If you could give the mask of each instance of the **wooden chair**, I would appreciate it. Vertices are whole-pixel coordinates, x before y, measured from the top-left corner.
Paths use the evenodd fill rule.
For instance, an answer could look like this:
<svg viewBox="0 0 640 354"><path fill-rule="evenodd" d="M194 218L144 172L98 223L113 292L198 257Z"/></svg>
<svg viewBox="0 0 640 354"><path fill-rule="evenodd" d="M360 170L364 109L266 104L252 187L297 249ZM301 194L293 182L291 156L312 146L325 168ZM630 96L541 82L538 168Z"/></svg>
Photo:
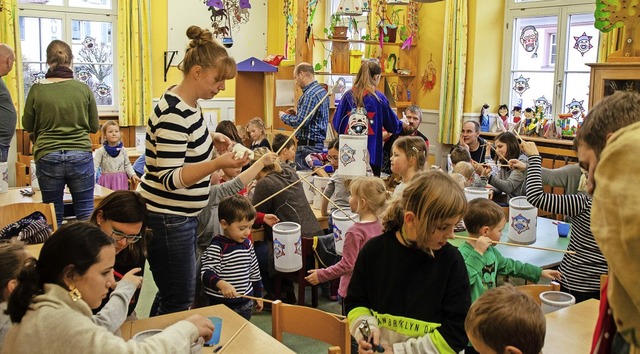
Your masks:
<svg viewBox="0 0 640 354"><path fill-rule="evenodd" d="M348 322L346 318L338 318L337 315L309 307L285 304L278 300L272 304L272 336L277 340L282 342L282 333L284 332L303 336L319 340L333 346L328 349L328 354L350 353L351 339Z"/></svg>
<svg viewBox="0 0 640 354"><path fill-rule="evenodd" d="M27 165L24 164L19 162L15 162L15 171L16 187L24 187L28 186L27 178L28 174L28 170Z"/></svg>
<svg viewBox="0 0 640 354"><path fill-rule="evenodd" d="M307 269L312 269L308 267L309 261L314 259L313 244L313 237L302 237L302 268L295 272L288 273L276 272L275 279L275 295L276 299L281 298L282 288L282 277L298 283L297 305L305 305L305 289L308 285L311 287L312 299L312 307L318 307L318 285L313 285L309 283L304 279L307 275Z"/></svg>
<svg viewBox="0 0 640 354"><path fill-rule="evenodd" d="M51 226L53 231L57 231L57 220L54 205L49 203L15 203L4 206L0 206L0 228L5 226L33 213L33 212L38 211L42 212Z"/></svg>
<svg viewBox="0 0 640 354"><path fill-rule="evenodd" d="M541 305L540 294L547 291L559 291L560 287L559 283L555 282L551 282L550 284L546 285L539 284L529 285L525 285L516 287L517 290L530 296L535 300L538 305Z"/></svg>

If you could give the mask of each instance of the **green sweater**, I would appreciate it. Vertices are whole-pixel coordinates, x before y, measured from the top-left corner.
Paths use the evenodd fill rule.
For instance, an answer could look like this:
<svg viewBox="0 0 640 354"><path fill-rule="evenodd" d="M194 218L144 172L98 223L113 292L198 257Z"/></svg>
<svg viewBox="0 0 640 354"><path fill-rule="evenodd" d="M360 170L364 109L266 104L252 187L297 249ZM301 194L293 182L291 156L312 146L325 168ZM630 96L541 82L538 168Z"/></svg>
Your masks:
<svg viewBox="0 0 640 354"><path fill-rule="evenodd" d="M520 262L512 259L503 257L497 249L491 245L483 255L476 251L470 243L466 242L458 248L465 261L470 284L472 303L487 290L496 286L497 275L503 275L514 276L523 278L529 281L538 282L542 271L539 267L529 264Z"/></svg>
<svg viewBox="0 0 640 354"><path fill-rule="evenodd" d="M64 150L86 151L91 152L92 148L89 133L96 133L99 128L98 111L93 93L87 85L75 80L52 82L46 80L32 86L27 97L22 122L25 130L35 134L34 153L35 162L48 153Z"/></svg>

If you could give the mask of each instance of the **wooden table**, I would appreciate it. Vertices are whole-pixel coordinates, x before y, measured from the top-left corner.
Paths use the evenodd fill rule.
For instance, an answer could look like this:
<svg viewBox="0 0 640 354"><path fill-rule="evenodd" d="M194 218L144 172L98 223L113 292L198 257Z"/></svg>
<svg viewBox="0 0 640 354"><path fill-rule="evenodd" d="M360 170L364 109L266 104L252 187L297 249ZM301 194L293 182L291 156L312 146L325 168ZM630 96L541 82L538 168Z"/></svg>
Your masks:
<svg viewBox="0 0 640 354"><path fill-rule="evenodd" d="M125 322L121 328L123 338L127 340L140 331L151 329L163 329L172 324L178 321L186 318L194 314L199 314L208 317L213 316L223 318L222 331L219 345L225 345L230 338L233 337L236 332L241 329L237 336L231 341L222 353L295 353L278 341L224 305L215 305L197 309L143 319L129 322ZM202 353L212 353L217 346L203 348ZM241 328L246 322L246 326Z"/></svg>
<svg viewBox="0 0 640 354"><path fill-rule="evenodd" d="M505 257L510 258L537 266L543 268L551 268L559 265L564 253L531 249L523 247L518 247L503 245L496 245L497 250ZM552 223L556 220L539 217L537 219L536 242L532 246L566 250L569 243L569 237L563 238L558 237L557 226ZM500 241L509 243L508 236L509 223L506 224L501 237ZM457 247L467 241L460 239L449 240L449 242ZM457 233L455 235L468 236L467 231Z"/></svg>
<svg viewBox="0 0 640 354"><path fill-rule="evenodd" d="M598 316L599 306L599 300L591 299L553 312L545 315L546 321L546 332L544 348L542 352L546 354L554 354L589 353L591 346L593 334Z"/></svg>
<svg viewBox="0 0 640 354"><path fill-rule="evenodd" d="M322 216L320 210L319 210L312 207L312 210L321 227L323 230L328 229L328 216ZM259 241L263 241L264 239L264 227L263 227L256 229L252 229L252 233L251 234L253 242Z"/></svg>
<svg viewBox="0 0 640 354"><path fill-rule="evenodd" d="M16 203L42 203L42 196L39 190L32 196L24 196L20 194L20 190L25 189L25 187L18 187L9 189L7 193L0 194L0 206L3 206ZM94 190L94 208L98 205L102 199L114 191L96 184ZM63 199L63 203L72 203L71 196L66 190Z"/></svg>

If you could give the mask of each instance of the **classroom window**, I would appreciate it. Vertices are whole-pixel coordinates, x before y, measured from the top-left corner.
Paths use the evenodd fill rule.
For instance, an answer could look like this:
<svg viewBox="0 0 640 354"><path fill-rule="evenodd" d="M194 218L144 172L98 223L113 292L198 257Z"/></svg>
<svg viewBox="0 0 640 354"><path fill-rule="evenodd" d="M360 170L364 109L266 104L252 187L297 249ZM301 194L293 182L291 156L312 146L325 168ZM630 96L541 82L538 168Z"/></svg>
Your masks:
<svg viewBox="0 0 640 354"><path fill-rule="evenodd" d="M585 115L588 104L588 98L590 75L590 69L586 63L595 63L597 59L599 32L594 27L593 14L595 7L592 1L582 0L508 0L505 15L505 25L508 31L504 46L505 60L503 69L505 73L502 85L502 101L511 106L532 107L538 102L544 102L550 117L556 117L558 113L569 112L569 104L581 101Z"/></svg>
<svg viewBox="0 0 640 354"><path fill-rule="evenodd" d="M33 84L43 79L48 69L46 62L46 48L52 40L62 40L70 45L74 56L73 61L74 78L88 85L94 94L100 112L117 112L117 86L115 86L115 52L116 9L115 1L107 0L19 0L20 11L19 24L20 28L25 98Z"/></svg>

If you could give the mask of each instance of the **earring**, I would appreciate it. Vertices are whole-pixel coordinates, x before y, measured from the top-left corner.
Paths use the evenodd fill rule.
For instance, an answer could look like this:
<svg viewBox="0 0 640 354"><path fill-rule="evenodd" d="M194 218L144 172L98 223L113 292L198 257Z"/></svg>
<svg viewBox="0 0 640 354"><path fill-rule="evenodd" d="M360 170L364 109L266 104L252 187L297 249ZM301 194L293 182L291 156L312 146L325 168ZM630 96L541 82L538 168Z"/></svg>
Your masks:
<svg viewBox="0 0 640 354"><path fill-rule="evenodd" d="M73 284L69 286L70 288L69 293L68 291L70 298L71 296L72 301L76 302L82 298L82 296L79 290L73 285Z"/></svg>

